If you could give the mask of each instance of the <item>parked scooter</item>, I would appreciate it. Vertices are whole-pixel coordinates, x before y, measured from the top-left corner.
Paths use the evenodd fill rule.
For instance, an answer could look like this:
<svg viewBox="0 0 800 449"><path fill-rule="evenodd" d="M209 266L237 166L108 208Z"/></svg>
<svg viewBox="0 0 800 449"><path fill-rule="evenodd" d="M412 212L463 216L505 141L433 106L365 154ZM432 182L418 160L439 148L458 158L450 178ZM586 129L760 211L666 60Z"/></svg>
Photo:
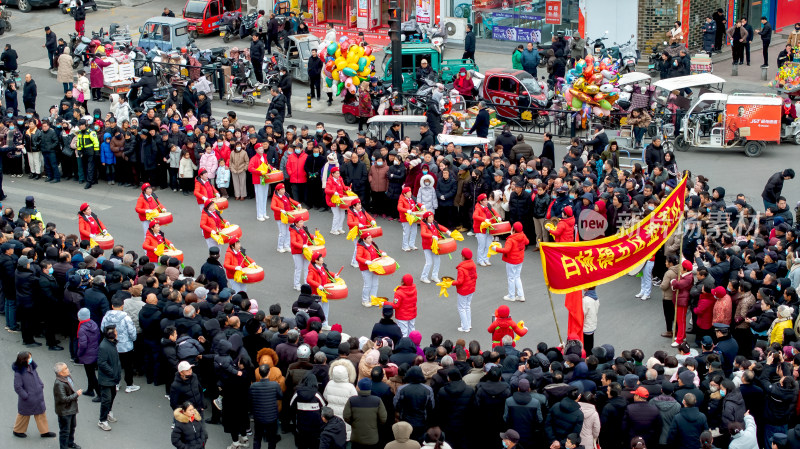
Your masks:
<svg viewBox="0 0 800 449"><path fill-rule="evenodd" d="M240 26L239 27L239 38L243 39L255 33L255 29L256 23L258 16L258 12L252 12L247 15L242 17Z"/></svg>
<svg viewBox="0 0 800 449"><path fill-rule="evenodd" d="M229 11L224 13L220 21L220 30L219 28L220 35L225 43L228 43L233 37L239 37L240 27L242 20L242 13L239 11Z"/></svg>
<svg viewBox="0 0 800 449"><path fill-rule="evenodd" d="M632 35L632 39L625 43L619 46L621 63L620 73L627 73L636 71L636 65L638 61L638 58L635 40Z"/></svg>
<svg viewBox="0 0 800 449"><path fill-rule="evenodd" d="M606 36L595 39L592 44L592 53L595 58L601 58L605 50L605 45L603 41L608 39ZM587 38L587 43L591 40Z"/></svg>
<svg viewBox="0 0 800 449"><path fill-rule="evenodd" d="M648 68L648 72L652 77L659 72L658 65L661 58L661 53L659 50L659 44L655 44L651 49L651 54L649 55Z"/></svg>
<svg viewBox="0 0 800 449"><path fill-rule="evenodd" d="M11 31L12 26L9 20L12 14L7 9L5 5L0 4L0 35L4 34L7 31Z"/></svg>

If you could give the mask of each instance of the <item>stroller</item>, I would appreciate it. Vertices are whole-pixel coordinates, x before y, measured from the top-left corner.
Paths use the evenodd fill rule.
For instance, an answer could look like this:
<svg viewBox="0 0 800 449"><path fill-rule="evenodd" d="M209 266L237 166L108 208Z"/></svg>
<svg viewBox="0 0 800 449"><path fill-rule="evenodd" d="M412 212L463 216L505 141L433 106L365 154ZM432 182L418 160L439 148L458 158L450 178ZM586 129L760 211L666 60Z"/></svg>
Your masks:
<svg viewBox="0 0 800 449"><path fill-rule="evenodd" d="M251 62L245 59L240 59L233 61L232 72L225 97L226 104L245 104L249 107L254 106L256 97L260 97L262 92L268 88L268 84L258 83Z"/></svg>

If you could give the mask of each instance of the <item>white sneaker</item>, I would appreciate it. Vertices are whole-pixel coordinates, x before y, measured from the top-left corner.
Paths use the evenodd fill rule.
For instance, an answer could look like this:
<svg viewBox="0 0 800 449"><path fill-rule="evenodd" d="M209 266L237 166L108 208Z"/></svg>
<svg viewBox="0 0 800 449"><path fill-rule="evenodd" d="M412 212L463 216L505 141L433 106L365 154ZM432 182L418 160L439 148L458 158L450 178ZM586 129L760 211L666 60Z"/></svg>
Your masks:
<svg viewBox="0 0 800 449"><path fill-rule="evenodd" d="M470 332L470 329L464 329L461 327L460 326L457 330L460 332Z"/></svg>
<svg viewBox="0 0 800 449"><path fill-rule="evenodd" d="M420 281L424 283L429 284L431 283L431 280L426 278L421 278Z"/></svg>
<svg viewBox="0 0 800 449"><path fill-rule="evenodd" d="M671 347L678 347L679 345L680 344L676 342L678 341L674 341L671 343Z"/></svg>
<svg viewBox="0 0 800 449"><path fill-rule="evenodd" d="M418 250L418 247L414 246L411 246L411 250Z"/></svg>
<svg viewBox="0 0 800 449"><path fill-rule="evenodd" d="M327 325L323 325L322 328L323 331L329 331L331 330L331 326Z"/></svg>
<svg viewBox="0 0 800 449"><path fill-rule="evenodd" d="M636 294L635 297L637 298L641 298L643 295L644 294L640 292Z"/></svg>
<svg viewBox="0 0 800 449"><path fill-rule="evenodd" d="M213 400L213 403L216 408L221 411L222 411L223 407L222 402L222 398L220 395L219 397Z"/></svg>
<svg viewBox="0 0 800 449"><path fill-rule="evenodd" d="M525 297L523 296L517 296L515 300L519 302L525 302Z"/></svg>
<svg viewBox="0 0 800 449"><path fill-rule="evenodd" d="M98 423L98 427L105 431L111 431L111 428L108 422L99 421Z"/></svg>
<svg viewBox="0 0 800 449"><path fill-rule="evenodd" d="M486 261L485 264L485 266L490 266L493 264L489 261Z"/></svg>
<svg viewBox="0 0 800 449"><path fill-rule="evenodd" d="M485 267L486 266L485 262L479 262L478 265L481 266Z"/></svg>
<svg viewBox="0 0 800 449"><path fill-rule="evenodd" d="M109 422L113 423L118 421L119 420L115 418L112 411L107 414L107 422Z"/></svg>
<svg viewBox="0 0 800 449"><path fill-rule="evenodd" d="M248 437L243 435L244 436L240 436L238 441L240 445L245 446L247 446L248 441Z"/></svg>
<svg viewBox="0 0 800 449"><path fill-rule="evenodd" d="M643 301L646 301L650 299L650 296L648 295L646 296L642 296L639 298Z"/></svg>
<svg viewBox="0 0 800 449"><path fill-rule="evenodd" d="M471 230L467 232L468 237L469 236L473 236L475 235L473 231L472 232Z"/></svg>
<svg viewBox="0 0 800 449"><path fill-rule="evenodd" d="M263 221L262 222L266 220L265 217L257 217L258 222L259 221Z"/></svg>
<svg viewBox="0 0 800 449"><path fill-rule="evenodd" d="M330 233L328 234L334 235L338 235L338 232L333 230L332 230L328 232Z"/></svg>
<svg viewBox="0 0 800 449"><path fill-rule="evenodd" d="M517 299L514 297L510 297L512 296L505 295L503 298L503 300L509 301L511 302L513 302Z"/></svg>
<svg viewBox="0 0 800 449"><path fill-rule="evenodd" d="M279 248L278 247L277 252L281 253L285 253L285 249L283 248Z"/></svg>
<svg viewBox="0 0 800 449"><path fill-rule="evenodd" d="M439 278L435 276L431 279L434 283L438 283L437 284L441 282L440 278Z"/></svg>
<svg viewBox="0 0 800 449"><path fill-rule="evenodd" d="M125 390L125 393L131 393L140 390L141 387L136 385L129 385L131 386L127 386Z"/></svg>
<svg viewBox="0 0 800 449"><path fill-rule="evenodd" d="M372 307L372 303L370 302L362 302L361 304L362 306L367 308Z"/></svg>
<svg viewBox="0 0 800 449"><path fill-rule="evenodd" d="M405 252L409 252L412 250L409 248L403 248L402 250Z"/></svg>
<svg viewBox="0 0 800 449"><path fill-rule="evenodd" d="M164 394L166 395L164 395L166 399L170 399L170 395Z"/></svg>
<svg viewBox="0 0 800 449"><path fill-rule="evenodd" d="M115 387L116 387L116 391L119 391L120 387L118 383Z"/></svg>
<svg viewBox="0 0 800 449"><path fill-rule="evenodd" d="M301 289L301 287L299 286L297 286L295 287L294 288L295 291L300 291Z"/></svg>

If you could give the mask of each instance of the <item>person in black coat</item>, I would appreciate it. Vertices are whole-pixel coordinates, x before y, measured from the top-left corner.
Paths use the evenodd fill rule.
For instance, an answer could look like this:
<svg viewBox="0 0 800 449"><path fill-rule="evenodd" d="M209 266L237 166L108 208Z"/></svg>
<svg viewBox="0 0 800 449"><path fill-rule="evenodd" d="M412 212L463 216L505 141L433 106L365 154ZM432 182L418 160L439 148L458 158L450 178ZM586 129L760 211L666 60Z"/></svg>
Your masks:
<svg viewBox="0 0 800 449"><path fill-rule="evenodd" d="M173 409L180 407L184 402L188 401L194 404L198 404L197 408L202 415L203 407L203 389L197 374L193 373L192 366L187 362L180 362L177 367L177 371L172 382L169 395L170 405Z"/></svg>
<svg viewBox="0 0 800 449"><path fill-rule="evenodd" d="M120 382L122 378L122 369L119 354L116 348L117 338L117 331L116 327L112 325L103 331L104 337L98 348L98 356L97 360L98 370L98 382L100 386L100 392L101 404L99 425L105 430L110 430L108 423L108 418L111 413L116 393L116 387Z"/></svg>
<svg viewBox="0 0 800 449"><path fill-rule="evenodd" d="M208 118L212 117L212 112L211 103L207 96L205 92L198 93L197 108L197 113L200 118L205 114Z"/></svg>
<svg viewBox="0 0 800 449"><path fill-rule="evenodd" d="M484 417L485 421L483 425L486 431L482 433L481 441L484 447L491 448L496 447L497 443L497 436L505 427L505 423L503 419L506 399L511 396L511 391L509 385L503 380L500 366L493 366L477 386L476 390L475 403L477 412ZM577 409L577 403L575 405Z"/></svg>
<svg viewBox="0 0 800 449"><path fill-rule="evenodd" d="M627 406L623 417L623 429L627 434L626 438L629 440L636 436L640 436L644 438L648 446L652 447L656 447L661 433L661 418L659 410L656 406L648 402L649 394L648 390L644 387L640 386L633 393L633 402Z"/></svg>
<svg viewBox="0 0 800 449"><path fill-rule="evenodd" d="M323 67L323 61L318 57L316 49L312 49L308 62L308 72L310 88L310 93L312 100L316 94L316 98L319 102L321 95L321 74Z"/></svg>
<svg viewBox="0 0 800 449"><path fill-rule="evenodd" d="M498 136L497 136L494 144L495 146L500 145L503 147L503 156L507 159L511 160L511 151L513 147L517 144L517 140L515 136L511 133L509 127L506 125L503 129L502 133Z"/></svg>
<svg viewBox="0 0 800 449"><path fill-rule="evenodd" d="M227 280L225 271L222 265L219 261L220 255L220 251L218 247L211 247L209 250L209 256L201 268L201 274L205 276L207 281L212 282L217 282L221 290L227 288Z"/></svg>
<svg viewBox="0 0 800 449"><path fill-rule="evenodd" d="M292 116L291 107L292 85L292 77L288 72L286 67L281 67L280 72L281 75L278 86L281 92L285 97L286 113L285 117L281 115L282 119L286 117L291 118Z"/></svg>
<svg viewBox="0 0 800 449"><path fill-rule="evenodd" d="M665 51L661 53L661 58L656 65L660 75L660 79L667 79L670 77L670 73L672 65L672 59L668 53Z"/></svg>
<svg viewBox="0 0 800 449"><path fill-rule="evenodd" d="M546 158L553 164L555 160L554 151L554 145L552 141L552 134L548 133L544 133L542 151L539 156L539 159Z"/></svg>
<svg viewBox="0 0 800 449"><path fill-rule="evenodd" d="M253 33L252 37L252 41L250 45L250 53L251 61L256 78L260 84L263 82L263 62L265 54L265 48L264 43L260 41L258 33Z"/></svg>
<svg viewBox="0 0 800 449"><path fill-rule="evenodd" d="M661 140L660 136L655 136L652 141L645 149L645 161L647 168L648 173L652 173L654 168L658 165L662 165L663 161L663 150L661 144Z"/></svg>
<svg viewBox="0 0 800 449"><path fill-rule="evenodd" d="M546 420L545 429L547 440L554 444L559 443L561 447L565 447L565 440L570 433L580 433L584 420L584 416L579 406L577 401L579 394L577 388L572 387L565 397L551 408Z"/></svg>
<svg viewBox="0 0 800 449"><path fill-rule="evenodd" d="M36 109L37 87L36 82L32 78L30 74L25 74L25 81L23 84L23 102L25 110L33 109L34 110Z"/></svg>
<svg viewBox="0 0 800 449"><path fill-rule="evenodd" d="M323 423L319 439L319 449L344 449L347 445L347 433L345 421L335 415L333 409L327 407L323 407L321 417Z"/></svg>
<svg viewBox="0 0 800 449"><path fill-rule="evenodd" d="M752 26L748 23L748 19L744 16L741 20L742 24L742 28L747 32L747 36L745 37L744 48L744 53L746 61L747 66L751 65L750 64L750 45L753 39L755 34Z"/></svg>
<svg viewBox="0 0 800 449"><path fill-rule="evenodd" d="M266 437L269 449L275 449L277 443L278 429L278 407L283 396L279 384L268 379L270 368L268 365L262 365L258 368L261 380L252 384L249 389L250 406L250 410L254 420L254 449L259 449L261 446L261 441Z"/></svg>
<svg viewBox="0 0 800 449"><path fill-rule="evenodd" d="M202 422L202 412L196 408L192 403L187 401L180 407L175 409L173 413L174 421L174 426L171 435L171 442L174 447L182 449L201 449L205 448L208 435Z"/></svg>
<svg viewBox="0 0 800 449"><path fill-rule="evenodd" d="M186 115L186 112L190 110L196 112L197 97L194 90L194 81L189 80L187 86L183 90L182 96L182 100L180 104L181 115Z"/></svg>
<svg viewBox="0 0 800 449"><path fill-rule="evenodd" d="M598 124L593 127L595 131L592 138L584 143L585 146L592 146L592 151L590 152L598 155L598 156L602 154L609 142L607 134L606 134L602 124Z"/></svg>
<svg viewBox="0 0 800 449"><path fill-rule="evenodd" d="M374 341L376 338L389 337L393 342L396 346L402 337L403 338L402 332L398 324L392 319L394 312L394 310L391 304L383 304L382 317L380 321L374 325L371 334L370 339Z"/></svg>
<svg viewBox="0 0 800 449"><path fill-rule="evenodd" d="M131 89L140 88L139 94L135 99L134 104L130 105L134 109L138 107L145 101L153 97L154 96L154 92L158 85L158 83L151 70L150 67L144 67L142 76L138 81L134 81L130 86Z"/></svg>
<svg viewBox="0 0 800 449"><path fill-rule="evenodd" d="M433 409L435 400L432 388L425 383L425 378L419 366L413 366L408 371L404 378L405 386L397 391L394 401L396 412L400 420L408 422L412 427L411 439L420 441L425 431L429 426L433 417Z"/></svg>
<svg viewBox="0 0 800 449"><path fill-rule="evenodd" d="M270 104L268 108L268 112L275 111L282 124L285 115L287 102L287 98L281 91L279 87L276 86L271 88L271 92L272 98ZM275 124L273 121L273 128L275 128ZM270 118L268 113L268 118Z"/></svg>
<svg viewBox="0 0 800 449"><path fill-rule="evenodd" d="M448 381L438 392L435 405L435 420L444 433L447 442L453 447L467 447L470 437L470 431L472 422L474 398L475 394L473 389L464 382L458 370L452 369L447 374Z"/></svg>
<svg viewBox="0 0 800 449"><path fill-rule="evenodd" d="M485 102L482 101L478 103L479 112L476 117L475 121L470 129L467 134L471 134L474 132L478 137L482 137L484 138L488 137L488 132L490 124L490 117L488 112L486 108Z"/></svg>
<svg viewBox="0 0 800 449"><path fill-rule="evenodd" d="M16 51L12 49L10 44L6 44L5 49L1 55L0 53L0 62L2 65L1 69L5 71L14 71L18 69L18 61L17 63L18 56Z"/></svg>
<svg viewBox="0 0 800 449"><path fill-rule="evenodd" d="M464 52L461 59L475 59L476 39L475 33L473 31L473 26L469 23L466 28L465 43Z"/></svg>
<svg viewBox="0 0 800 449"><path fill-rule="evenodd" d="M696 397L692 394L687 394L682 400L683 407L673 419L668 435L668 442L671 447L678 449L694 449L698 447L698 441L701 433L708 429L706 416L696 407Z"/></svg>
<svg viewBox="0 0 800 449"><path fill-rule="evenodd" d="M85 307L89 309L91 314L91 319L100 327L103 316L109 311L109 300L107 294L107 290L105 286L105 280L103 276L97 276L92 279L92 287L85 290L84 299Z"/></svg>
<svg viewBox="0 0 800 449"><path fill-rule="evenodd" d="M420 124L420 140L418 145L423 152L428 150L435 145L435 136L429 122L424 124Z"/></svg>
<svg viewBox="0 0 800 449"><path fill-rule="evenodd" d="M38 282L38 279L31 269L30 264L31 260L25 256L21 256L17 263L17 269L15 275L16 299L20 320L22 324L22 343L29 347L40 346L42 345L34 340L34 335L36 332L35 326L37 321L37 314L34 307L34 300L35 286Z"/></svg>
<svg viewBox="0 0 800 449"><path fill-rule="evenodd" d="M311 317L317 317L323 322L325 322L325 315L318 301L320 297L312 294L311 287L307 284L303 284L301 287L301 292L296 301L292 305L292 313L296 314L300 311L304 311Z"/></svg>
<svg viewBox="0 0 800 449"><path fill-rule="evenodd" d="M60 287L55 277L50 273L52 265L50 261L44 261L40 263L42 272L38 277L39 300L37 302L44 315L46 325L45 332L46 343L49 349L53 351L60 351L64 348L59 346L55 333L60 324L61 305L63 300L63 288Z"/></svg>
<svg viewBox="0 0 800 449"><path fill-rule="evenodd" d="M619 448L624 446L628 443L624 439L622 428L623 418L627 405L627 400L620 395L622 390L621 386L618 382L613 382L605 389L608 396L608 401L603 407L600 414L601 428L599 440L602 448Z"/></svg>

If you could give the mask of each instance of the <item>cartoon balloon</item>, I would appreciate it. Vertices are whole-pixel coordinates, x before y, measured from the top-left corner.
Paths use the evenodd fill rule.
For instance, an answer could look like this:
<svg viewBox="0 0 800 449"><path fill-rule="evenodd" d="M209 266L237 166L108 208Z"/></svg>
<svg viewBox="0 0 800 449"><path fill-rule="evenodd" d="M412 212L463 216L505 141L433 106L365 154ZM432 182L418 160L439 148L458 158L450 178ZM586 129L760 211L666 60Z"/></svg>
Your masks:
<svg viewBox="0 0 800 449"><path fill-rule="evenodd" d="M602 109L606 110L610 110L611 108L611 104L606 100L600 100L598 104Z"/></svg>
<svg viewBox="0 0 800 449"><path fill-rule="evenodd" d="M573 97L571 103L572 108L576 110L578 110L582 107L583 103L581 100L576 97Z"/></svg>
<svg viewBox="0 0 800 449"><path fill-rule="evenodd" d="M349 39L345 36L343 36L339 39L339 43L343 43L347 41Z"/></svg>
<svg viewBox="0 0 800 449"><path fill-rule="evenodd" d="M327 52L330 56L331 55L335 54L338 48L338 45L334 42L332 43L330 43L327 48Z"/></svg>
<svg viewBox="0 0 800 449"><path fill-rule="evenodd" d="M372 47L368 46L364 49L364 54L365 56L369 56L371 55L373 50Z"/></svg>

